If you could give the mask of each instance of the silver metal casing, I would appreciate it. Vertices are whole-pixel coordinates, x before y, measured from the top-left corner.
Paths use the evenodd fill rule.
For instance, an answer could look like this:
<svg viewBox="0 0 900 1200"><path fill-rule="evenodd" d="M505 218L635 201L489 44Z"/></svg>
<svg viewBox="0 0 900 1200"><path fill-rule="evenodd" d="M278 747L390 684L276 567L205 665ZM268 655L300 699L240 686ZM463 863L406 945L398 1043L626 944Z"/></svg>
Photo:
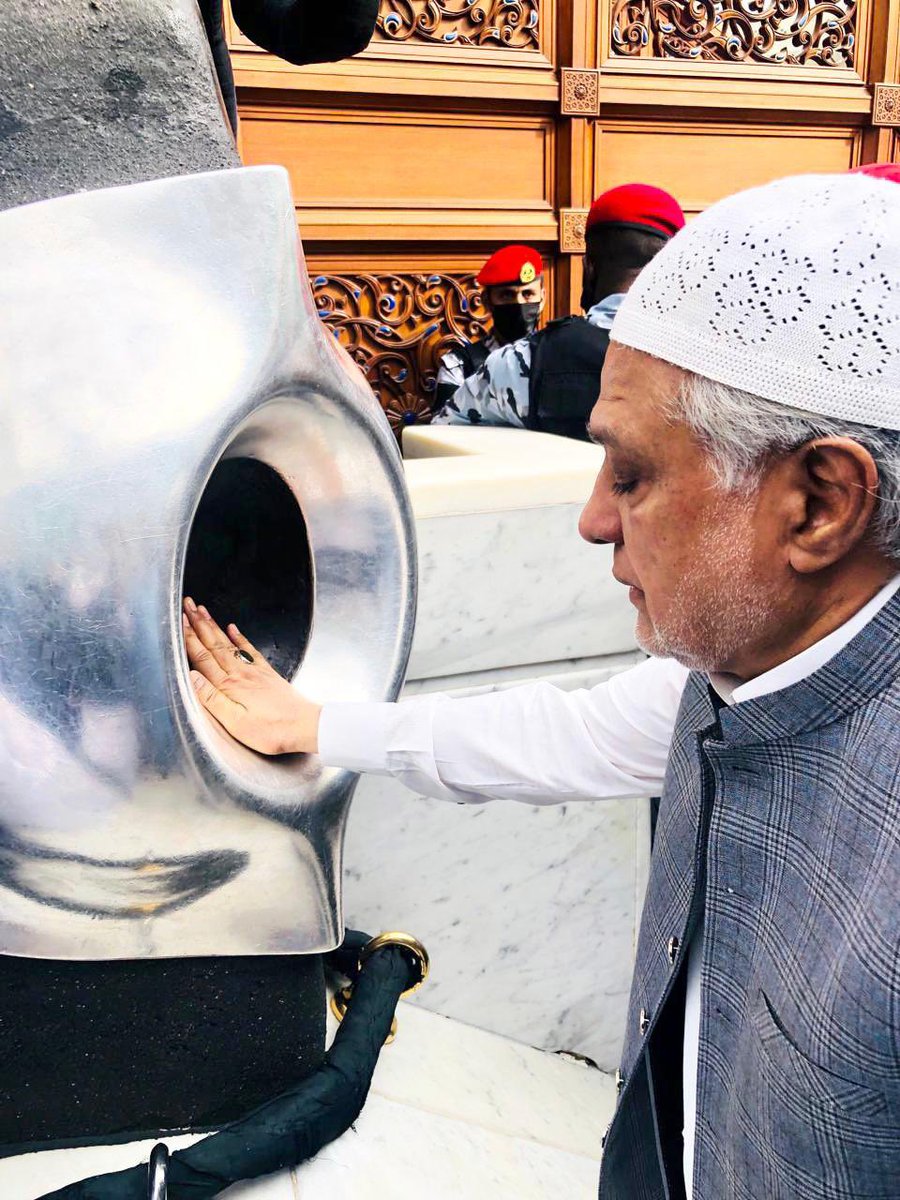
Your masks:
<svg viewBox="0 0 900 1200"><path fill-rule="evenodd" d="M306 694L320 701L395 698L410 649L415 593L414 534L397 445L363 376L319 321L312 304L285 171L265 166L168 179L61 198L0 212L0 364L3 398L0 416L0 952L35 957L86 959L319 952L334 946L341 937L340 869L343 831L355 778L303 755L269 760L237 744L204 714L190 685L179 616L185 572L201 577L213 562L224 583L221 620L237 619Z"/></svg>

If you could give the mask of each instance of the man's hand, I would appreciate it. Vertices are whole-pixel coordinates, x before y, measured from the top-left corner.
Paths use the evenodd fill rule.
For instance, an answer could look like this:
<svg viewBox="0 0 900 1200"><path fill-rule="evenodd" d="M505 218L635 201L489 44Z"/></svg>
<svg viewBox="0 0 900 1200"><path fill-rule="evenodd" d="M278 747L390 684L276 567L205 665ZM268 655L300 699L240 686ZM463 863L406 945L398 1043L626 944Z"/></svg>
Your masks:
<svg viewBox="0 0 900 1200"><path fill-rule="evenodd" d="M278 674L232 623L225 634L205 609L188 597L184 600L183 623L186 649L191 668L191 681L204 707L227 732L250 748L269 755L317 751L320 707L299 695L283 677Z"/></svg>

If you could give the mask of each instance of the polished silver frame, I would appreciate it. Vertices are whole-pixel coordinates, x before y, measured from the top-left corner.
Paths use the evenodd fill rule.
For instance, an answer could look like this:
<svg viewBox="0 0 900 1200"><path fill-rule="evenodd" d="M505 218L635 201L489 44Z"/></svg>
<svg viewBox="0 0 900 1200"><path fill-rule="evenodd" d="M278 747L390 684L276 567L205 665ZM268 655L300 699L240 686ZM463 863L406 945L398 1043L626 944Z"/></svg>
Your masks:
<svg viewBox="0 0 900 1200"><path fill-rule="evenodd" d="M343 833L355 777L304 755L270 760L237 744L205 715L190 685L179 616L185 553L197 504L218 461L233 455L256 457L276 470L291 488L307 525L314 582L311 632L293 683L316 701L394 699L401 686L413 631L416 572L413 523L396 442L364 377L317 318L306 275L285 171L264 167L169 179L40 202L0 214L0 359L3 375L0 441L0 953L75 959L316 952L333 947L342 937L340 870Z"/></svg>

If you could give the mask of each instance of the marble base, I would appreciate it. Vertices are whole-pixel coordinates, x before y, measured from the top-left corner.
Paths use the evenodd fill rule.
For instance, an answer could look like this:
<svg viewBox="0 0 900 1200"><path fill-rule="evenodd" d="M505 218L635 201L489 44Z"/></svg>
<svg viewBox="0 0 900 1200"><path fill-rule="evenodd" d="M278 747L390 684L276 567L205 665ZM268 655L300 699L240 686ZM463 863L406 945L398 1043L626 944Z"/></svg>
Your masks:
<svg viewBox="0 0 900 1200"><path fill-rule="evenodd" d="M432 956L432 975L414 1000L421 1006L535 1046L583 1053L605 1070L614 1070L619 1060L639 921L649 864L649 804L637 799L538 807L498 801L479 806L455 805L414 795L391 779L368 777L361 779L349 821L344 868L345 923L374 933L384 929L406 929L420 937ZM623 665L616 665L544 676L565 688L592 686ZM409 685L419 693L425 684Z"/></svg>
<svg viewBox="0 0 900 1200"><path fill-rule="evenodd" d="M543 507L418 519L419 589L418 617L407 678L420 679L456 675L523 664L543 664L626 652L634 649L634 613L624 588L612 578L612 548L585 543L577 532L581 504L562 504Z"/></svg>
<svg viewBox="0 0 900 1200"><path fill-rule="evenodd" d="M420 1200L545 1200L552 1196L591 1200L596 1196L601 1136L615 1108L615 1087L610 1075L448 1020L406 1004L399 1005L397 1040L383 1049L366 1106L355 1125L312 1160L291 1171L235 1185L220 1194L230 1200ZM29 1200L79 1178L147 1161L153 1141L118 1146L50 1151L0 1161L0 1194L4 1200ZM172 1151L194 1140L190 1135L164 1138Z"/></svg>

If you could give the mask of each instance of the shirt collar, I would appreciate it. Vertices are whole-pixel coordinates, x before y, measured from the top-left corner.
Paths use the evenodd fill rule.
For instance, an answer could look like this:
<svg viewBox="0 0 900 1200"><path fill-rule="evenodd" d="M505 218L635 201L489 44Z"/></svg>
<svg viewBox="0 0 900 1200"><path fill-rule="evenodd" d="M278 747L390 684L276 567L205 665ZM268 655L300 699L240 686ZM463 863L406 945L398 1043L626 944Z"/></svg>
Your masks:
<svg viewBox="0 0 900 1200"><path fill-rule="evenodd" d="M827 663L859 633L889 601L900 588L900 573L887 584L864 606L845 623L800 653L751 680L741 684L734 676L717 673L710 674L709 679L713 688L722 700L730 706L779 691L805 679Z"/></svg>
<svg viewBox="0 0 900 1200"><path fill-rule="evenodd" d="M612 328L613 320L624 297L625 293L616 293L606 297L591 307L586 314L587 321L593 325L608 330Z"/></svg>

